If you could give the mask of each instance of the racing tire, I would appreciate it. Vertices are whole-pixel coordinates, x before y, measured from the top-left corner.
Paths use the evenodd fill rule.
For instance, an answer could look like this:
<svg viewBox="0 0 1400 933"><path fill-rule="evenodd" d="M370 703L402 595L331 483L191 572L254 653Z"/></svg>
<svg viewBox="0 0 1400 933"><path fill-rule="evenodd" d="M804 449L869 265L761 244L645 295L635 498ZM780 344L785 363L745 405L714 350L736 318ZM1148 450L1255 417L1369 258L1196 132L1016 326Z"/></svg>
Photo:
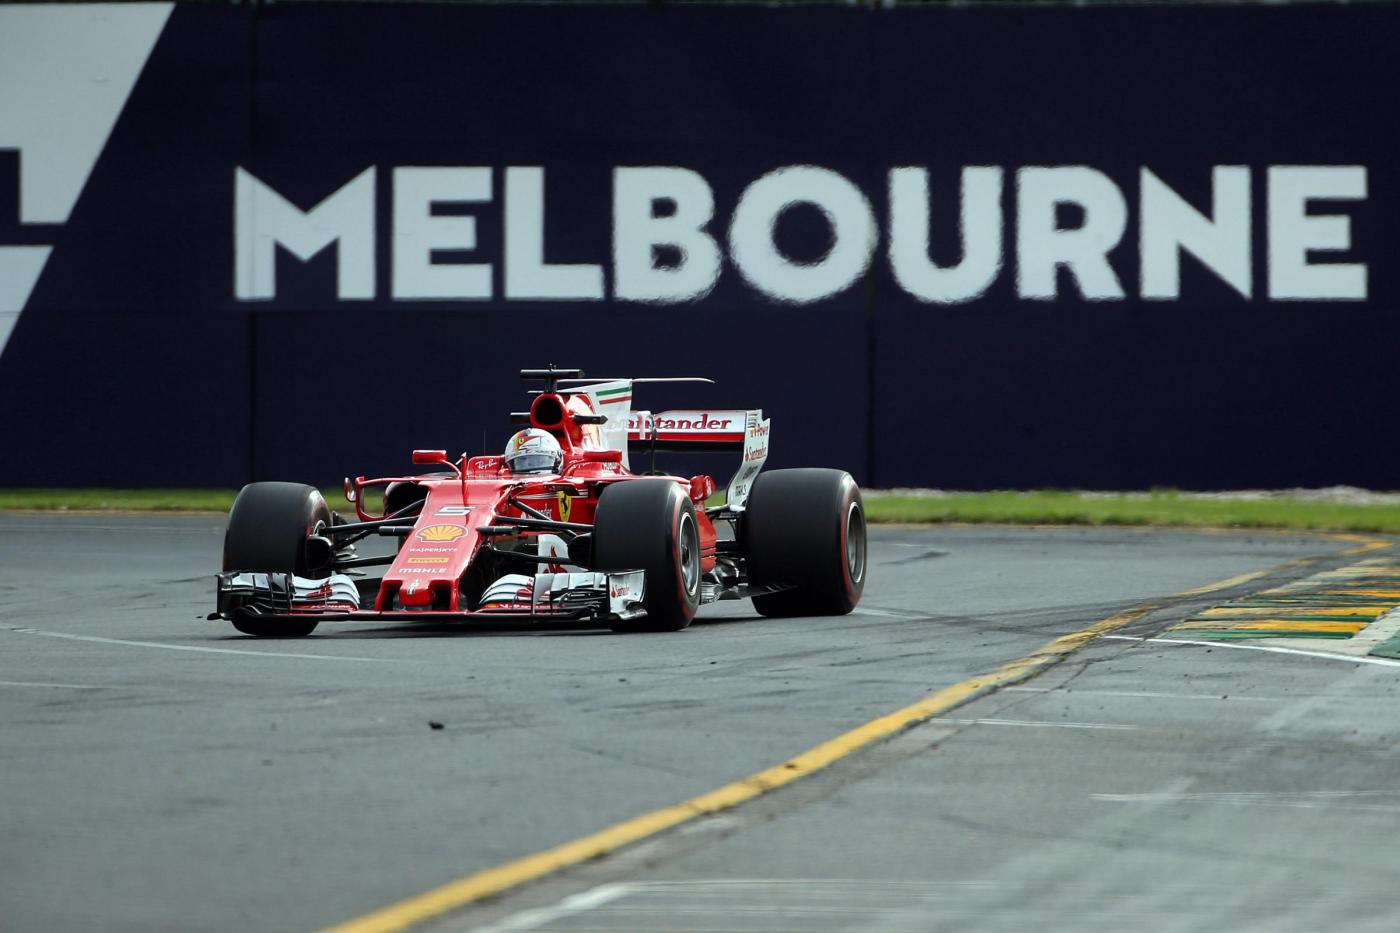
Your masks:
<svg viewBox="0 0 1400 933"><path fill-rule="evenodd" d="M609 484L599 496L593 530L593 568L600 571L644 570L645 574L644 618L614 622L612 628L619 632L667 632L683 630L691 623L698 608L701 578L699 532L693 505L684 489L674 481L642 479Z"/></svg>
<svg viewBox="0 0 1400 933"><path fill-rule="evenodd" d="M247 571L269 573L289 573L306 578L324 578L330 573L326 567L314 570L307 563L306 540L322 526L332 525L332 514L320 491L309 485L280 482L259 482L247 485L239 493L231 509L224 541L223 567L225 571ZM232 625L243 634L266 637L297 637L309 635L317 626L317 622L274 622L235 612Z"/></svg>
<svg viewBox="0 0 1400 933"><path fill-rule="evenodd" d="M849 474L840 470L810 468L777 470L760 474L754 482L741 522L750 586L785 585L791 588L752 597L753 605L761 615L773 617L843 615L852 611L861 598L866 576L867 560L865 516L860 488Z"/></svg>

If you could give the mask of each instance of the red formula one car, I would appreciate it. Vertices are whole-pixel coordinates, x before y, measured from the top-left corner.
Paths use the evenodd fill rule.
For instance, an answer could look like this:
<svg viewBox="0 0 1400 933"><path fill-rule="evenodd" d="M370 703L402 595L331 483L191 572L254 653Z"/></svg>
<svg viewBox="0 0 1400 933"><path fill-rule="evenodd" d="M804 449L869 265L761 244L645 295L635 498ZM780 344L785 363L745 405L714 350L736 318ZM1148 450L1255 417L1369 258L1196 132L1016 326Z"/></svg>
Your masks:
<svg viewBox="0 0 1400 933"><path fill-rule="evenodd" d="M845 614L862 596L866 565L865 524L861 491L848 473L827 469L787 469L759 474L768 452L769 423L759 410L632 411L633 379L585 380L579 370L523 370L524 379L544 381L528 411L511 415L520 428L502 455L449 458L440 450L414 450L413 463L437 470L414 476L346 479L345 494L358 511L356 522L332 512L313 486L275 482L251 483L240 492L230 512L214 615L252 636L304 636L322 621L460 621L509 619L542 623L597 623L621 631L674 631L687 627L703 603L752 597L756 610L769 616ZM629 452L740 450L743 457L722 505L705 505L716 489L710 476L641 475L629 467ZM372 535L397 538L394 554L359 557L355 545ZM383 492L382 514L365 509L366 489ZM363 568L388 566L376 580Z"/></svg>

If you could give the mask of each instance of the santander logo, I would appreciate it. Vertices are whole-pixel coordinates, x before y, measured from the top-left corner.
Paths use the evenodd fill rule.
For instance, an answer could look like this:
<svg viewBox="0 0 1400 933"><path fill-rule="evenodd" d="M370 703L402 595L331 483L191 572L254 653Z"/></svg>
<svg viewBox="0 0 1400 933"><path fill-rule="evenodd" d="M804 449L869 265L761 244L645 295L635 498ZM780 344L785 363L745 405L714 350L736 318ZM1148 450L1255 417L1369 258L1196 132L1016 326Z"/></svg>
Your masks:
<svg viewBox="0 0 1400 933"><path fill-rule="evenodd" d="M634 413L629 419L629 432L642 435L649 430L660 432L687 432L702 433L719 432L730 433L743 432L745 425L745 412L725 412L715 413L700 411L696 412L665 412L652 416Z"/></svg>

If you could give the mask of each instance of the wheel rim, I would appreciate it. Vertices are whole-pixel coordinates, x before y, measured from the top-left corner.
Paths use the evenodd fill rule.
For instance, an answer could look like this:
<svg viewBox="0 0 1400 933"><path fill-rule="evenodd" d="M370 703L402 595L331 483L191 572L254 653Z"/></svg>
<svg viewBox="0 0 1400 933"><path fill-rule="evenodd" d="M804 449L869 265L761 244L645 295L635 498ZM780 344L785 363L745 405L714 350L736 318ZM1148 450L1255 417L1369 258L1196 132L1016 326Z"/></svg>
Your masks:
<svg viewBox="0 0 1400 933"><path fill-rule="evenodd" d="M865 524L859 503L853 501L847 511L845 532L847 568L852 585L860 583L863 577L866 555Z"/></svg>
<svg viewBox="0 0 1400 933"><path fill-rule="evenodd" d="M686 594L693 593L697 587L700 575L700 567L698 537L692 516L688 513L682 513L678 538L679 559L682 582Z"/></svg>

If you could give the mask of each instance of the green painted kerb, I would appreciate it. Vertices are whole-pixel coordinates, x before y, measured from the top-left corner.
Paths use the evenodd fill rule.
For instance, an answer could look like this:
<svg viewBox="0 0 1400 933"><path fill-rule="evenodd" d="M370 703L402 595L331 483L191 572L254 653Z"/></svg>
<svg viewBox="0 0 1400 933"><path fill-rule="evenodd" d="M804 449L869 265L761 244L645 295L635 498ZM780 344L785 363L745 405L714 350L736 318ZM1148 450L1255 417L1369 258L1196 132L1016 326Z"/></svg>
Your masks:
<svg viewBox="0 0 1400 933"><path fill-rule="evenodd" d="M1350 639L1353 635L1349 632L1335 632L1256 629L1249 630L1169 630L1161 637L1185 640L1224 641L1270 638Z"/></svg>

